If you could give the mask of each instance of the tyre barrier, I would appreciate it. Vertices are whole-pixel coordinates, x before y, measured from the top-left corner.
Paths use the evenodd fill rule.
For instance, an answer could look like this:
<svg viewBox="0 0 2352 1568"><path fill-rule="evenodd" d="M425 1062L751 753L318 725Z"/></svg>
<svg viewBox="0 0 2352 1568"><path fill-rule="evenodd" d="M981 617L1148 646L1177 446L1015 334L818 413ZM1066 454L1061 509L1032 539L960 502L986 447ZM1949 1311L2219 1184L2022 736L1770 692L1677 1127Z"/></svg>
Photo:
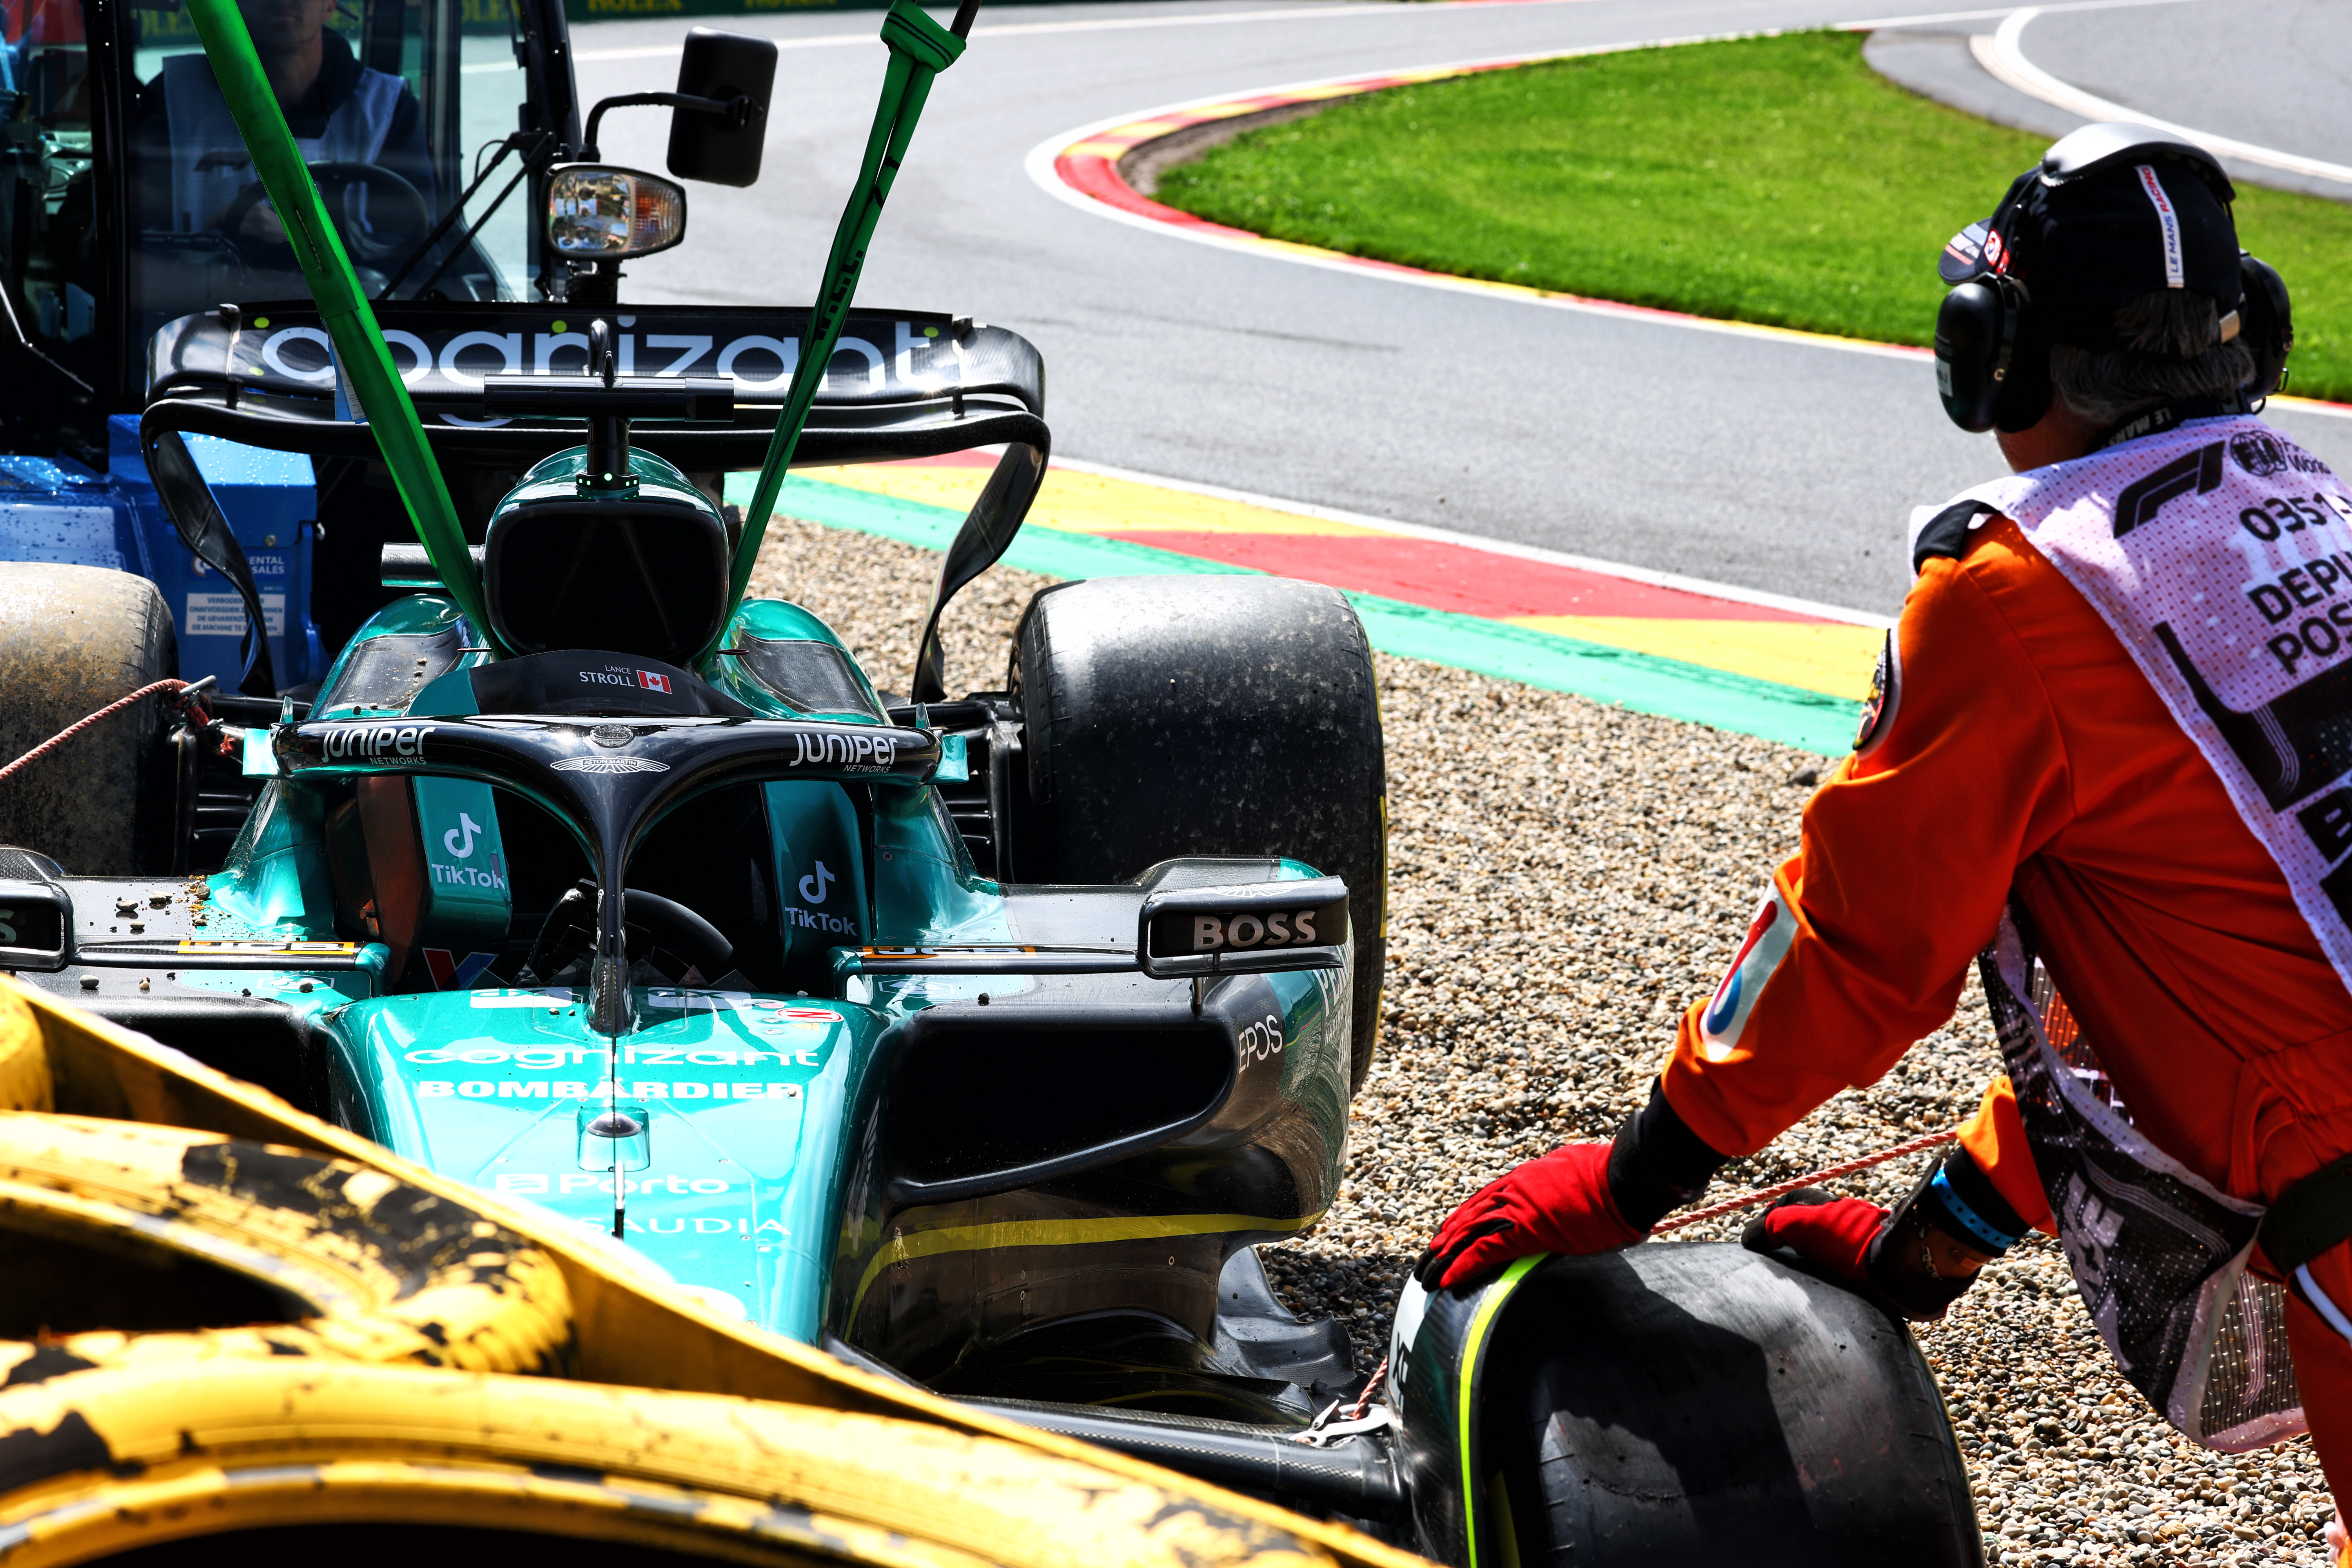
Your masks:
<svg viewBox="0 0 2352 1568"><path fill-rule="evenodd" d="M0 1346L0 1364L152 1365L223 1357L320 1357L356 1363L560 1375L574 1363L571 1296L552 1258L521 1237L447 1199L355 1163L190 1130L16 1110L0 1112L0 1269L12 1282L0 1298L0 1336L41 1337L41 1348Z"/></svg>
<svg viewBox="0 0 2352 1568"><path fill-rule="evenodd" d="M309 1363L215 1361L187 1365L167 1380L128 1367L75 1371L0 1387L0 1557L12 1568L64 1568L137 1551L139 1563L278 1560L293 1544L331 1552L339 1568L433 1552L436 1568L512 1563L535 1544L592 1549L588 1561L845 1563L915 1568L1332 1568L1333 1558L1286 1531L1195 1495L1005 1441L909 1420L741 1400L496 1375Z"/></svg>

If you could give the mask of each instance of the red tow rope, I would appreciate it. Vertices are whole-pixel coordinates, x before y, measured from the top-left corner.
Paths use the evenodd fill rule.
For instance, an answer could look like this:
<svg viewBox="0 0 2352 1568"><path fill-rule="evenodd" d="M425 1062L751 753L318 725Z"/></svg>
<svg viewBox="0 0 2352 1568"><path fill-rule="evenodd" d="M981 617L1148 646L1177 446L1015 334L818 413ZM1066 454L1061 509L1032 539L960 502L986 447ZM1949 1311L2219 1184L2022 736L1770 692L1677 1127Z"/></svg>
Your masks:
<svg viewBox="0 0 2352 1568"><path fill-rule="evenodd" d="M1664 1220L1653 1227L1652 1235L1660 1235L1770 1202L1791 1192L1854 1173L1957 1140L1962 1128L1958 1127L1914 1138L1882 1151L1791 1179L1730 1200Z"/></svg>
<svg viewBox="0 0 2352 1568"><path fill-rule="evenodd" d="M4 782L23 768L56 750L81 732L113 716L132 707L148 697L161 693L177 693L194 689L191 683L169 678L149 684L82 719L0 769L0 782Z"/></svg>

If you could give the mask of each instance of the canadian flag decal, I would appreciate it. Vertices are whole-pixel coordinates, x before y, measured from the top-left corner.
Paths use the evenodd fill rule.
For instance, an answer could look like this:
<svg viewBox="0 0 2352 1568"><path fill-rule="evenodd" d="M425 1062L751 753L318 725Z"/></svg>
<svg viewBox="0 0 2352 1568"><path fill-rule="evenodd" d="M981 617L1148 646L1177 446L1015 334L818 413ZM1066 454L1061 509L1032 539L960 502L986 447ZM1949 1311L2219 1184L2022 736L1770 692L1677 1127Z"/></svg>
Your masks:
<svg viewBox="0 0 2352 1568"><path fill-rule="evenodd" d="M637 679L641 688L668 694L672 691L671 680L667 676L651 671L640 669L637 673Z"/></svg>

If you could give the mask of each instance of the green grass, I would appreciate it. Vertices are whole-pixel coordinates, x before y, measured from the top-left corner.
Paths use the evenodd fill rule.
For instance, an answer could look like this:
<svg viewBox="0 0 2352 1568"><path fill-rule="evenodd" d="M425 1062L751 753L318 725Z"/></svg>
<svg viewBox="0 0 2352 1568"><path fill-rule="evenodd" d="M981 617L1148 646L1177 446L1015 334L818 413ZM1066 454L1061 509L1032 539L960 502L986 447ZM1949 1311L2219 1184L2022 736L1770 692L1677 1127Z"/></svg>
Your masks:
<svg viewBox="0 0 2352 1568"><path fill-rule="evenodd" d="M1277 237L1445 272L1838 335L1926 345L1943 291L1934 263L1951 234L1990 212L2015 174L2037 161L2047 141L1983 122L1907 93L1867 68L1857 34L1808 33L1577 58L1386 90L1339 101L1307 119L1252 132L1162 175L1157 199L1212 220ZM2298 339L2290 389L2311 396L2352 397L2352 205L2244 186L2236 210L2242 241L2282 270L2294 297Z"/></svg>

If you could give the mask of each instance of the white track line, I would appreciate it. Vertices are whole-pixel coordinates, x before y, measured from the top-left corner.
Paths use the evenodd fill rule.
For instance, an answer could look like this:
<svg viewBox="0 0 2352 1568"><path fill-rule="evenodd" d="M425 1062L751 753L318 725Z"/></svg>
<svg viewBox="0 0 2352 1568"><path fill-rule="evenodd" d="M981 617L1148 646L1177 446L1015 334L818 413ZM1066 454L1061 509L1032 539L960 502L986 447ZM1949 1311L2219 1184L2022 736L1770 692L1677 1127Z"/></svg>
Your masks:
<svg viewBox="0 0 2352 1568"><path fill-rule="evenodd" d="M1979 34L1970 39L1972 53L1988 72L2006 85L2046 103L2094 121L2123 121L2143 124L2195 142L2221 156L2316 178L2352 184L2352 166L2305 157L2183 126L2103 99L2063 81L2030 61L2021 48L2022 30L2042 12L2062 7L2026 7L2011 14L1990 38Z"/></svg>
<svg viewBox="0 0 2352 1568"><path fill-rule="evenodd" d="M1376 15L1407 16L1431 7L1400 3L1396 0L1370 0L1354 4L1333 3L1301 6L1192 15L1101 18L1066 22L975 26L971 36L976 38L1129 30ZM879 31L773 39L780 49L879 44ZM679 53L680 44L633 48L580 51L574 58L591 60L656 58ZM1501 0L1438 0L1437 9L1492 5ZM1513 5L1581 4L1588 0L1507 0Z"/></svg>
<svg viewBox="0 0 2352 1568"><path fill-rule="evenodd" d="M1406 17L1438 10L1587 3L1583 0L1426 0L1421 5L1391 0L1348 3L1327 4L1201 15L1104 18L1066 22L985 25L973 28L974 38L1081 33L1374 16ZM1844 32L2003 17L2013 14L2014 5L1891 16L1825 25ZM829 47L880 43L878 31L775 38L779 49ZM596 61L666 58L678 54L681 45L673 43L634 47L576 50L575 60ZM2099 10L2131 5L2191 3L2195 0L2071 0L2040 8L2050 11ZM1533 58L1565 58L1548 54Z"/></svg>
<svg viewBox="0 0 2352 1568"><path fill-rule="evenodd" d="M1409 523L1208 484L1187 481L1055 455L1052 467L1284 513L1354 525L1381 532L1469 548L1486 553L1576 569L1623 580L1875 629L1894 626L1895 618L1849 607L1546 549L1447 529Z"/></svg>

